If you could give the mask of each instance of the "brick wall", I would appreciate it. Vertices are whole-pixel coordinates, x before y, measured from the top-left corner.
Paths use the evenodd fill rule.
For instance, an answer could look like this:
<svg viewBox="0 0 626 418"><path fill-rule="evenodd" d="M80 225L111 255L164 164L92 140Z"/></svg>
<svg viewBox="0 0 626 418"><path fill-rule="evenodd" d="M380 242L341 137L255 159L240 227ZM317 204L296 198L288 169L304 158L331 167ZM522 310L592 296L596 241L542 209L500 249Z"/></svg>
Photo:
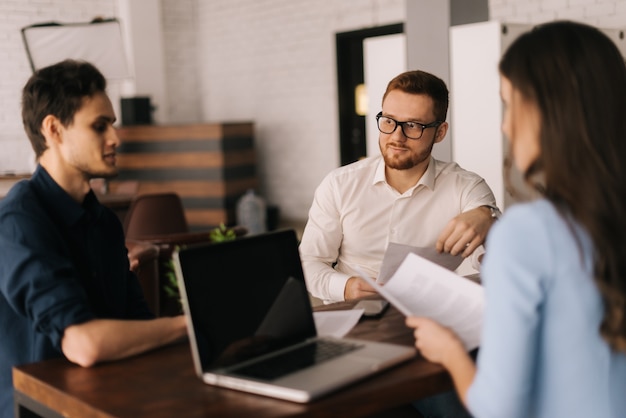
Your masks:
<svg viewBox="0 0 626 418"><path fill-rule="evenodd" d="M335 33L401 22L405 19L405 0L266 0L261 2L248 0L215 0L198 3L199 54L202 58L200 76L204 101L203 118L210 120L253 120L256 124L256 138L262 194L270 203L279 205L283 219L306 219L315 188L326 173L339 165L339 149L337 109L335 43Z"/></svg>
<svg viewBox="0 0 626 418"><path fill-rule="evenodd" d="M490 18L504 22L533 24L560 19L574 20L605 28L626 28L626 0L489 0L489 7Z"/></svg>
<svg viewBox="0 0 626 418"><path fill-rule="evenodd" d="M163 21L163 36L165 63L166 86L168 101L168 112L167 119L172 123L193 123L203 121L202 114L202 97L199 91L198 65L200 61L197 46L198 40L197 35L196 0L161 0Z"/></svg>

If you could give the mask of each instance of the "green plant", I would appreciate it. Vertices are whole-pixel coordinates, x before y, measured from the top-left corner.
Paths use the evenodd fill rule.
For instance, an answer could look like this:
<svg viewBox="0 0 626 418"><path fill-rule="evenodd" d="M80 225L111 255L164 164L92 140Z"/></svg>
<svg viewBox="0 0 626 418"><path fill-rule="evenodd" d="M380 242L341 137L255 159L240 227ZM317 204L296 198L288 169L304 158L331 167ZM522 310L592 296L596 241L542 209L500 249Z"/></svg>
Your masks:
<svg viewBox="0 0 626 418"><path fill-rule="evenodd" d="M221 242L234 240L236 237L234 230L228 228L221 222L220 226L211 230L209 234L211 241L216 243Z"/></svg>
<svg viewBox="0 0 626 418"><path fill-rule="evenodd" d="M167 259L169 260L164 261L162 271L165 277L164 286L165 293L170 297L180 299L180 296L176 277L174 264L172 259ZM175 248L178 250L179 246Z"/></svg>
<svg viewBox="0 0 626 418"><path fill-rule="evenodd" d="M180 302L180 294L173 261L171 258L163 262L162 271L165 279L164 282L164 291L168 296L177 300ZM236 234L232 229L227 228L222 222L219 227L212 229L209 233L210 242L215 243L219 243L229 241L236 239ZM178 246L174 250L178 250L182 247Z"/></svg>

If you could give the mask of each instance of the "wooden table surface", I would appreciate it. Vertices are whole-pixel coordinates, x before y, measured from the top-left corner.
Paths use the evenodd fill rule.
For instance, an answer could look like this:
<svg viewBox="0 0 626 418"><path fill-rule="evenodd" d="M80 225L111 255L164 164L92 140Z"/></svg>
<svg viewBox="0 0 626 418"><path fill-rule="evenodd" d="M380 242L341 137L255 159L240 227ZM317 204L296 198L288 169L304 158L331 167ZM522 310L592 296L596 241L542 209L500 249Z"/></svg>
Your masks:
<svg viewBox="0 0 626 418"><path fill-rule="evenodd" d="M14 368L14 385L16 389L16 402L32 409L41 408L42 416L49 409L61 414L50 413L49 416L103 417L241 417L252 416L256 418L282 416L326 417L330 416L363 417L409 403L413 400L452 389L452 384L448 375L440 366L430 363L419 357L308 404L299 404L211 386L203 383L194 373L189 345L185 342L153 351L130 359L98 365L92 368L82 368L60 358ZM391 306L381 319L362 319L347 337L412 345L413 339L410 330L404 326L404 317ZM346 306L319 307L323 310Z"/></svg>

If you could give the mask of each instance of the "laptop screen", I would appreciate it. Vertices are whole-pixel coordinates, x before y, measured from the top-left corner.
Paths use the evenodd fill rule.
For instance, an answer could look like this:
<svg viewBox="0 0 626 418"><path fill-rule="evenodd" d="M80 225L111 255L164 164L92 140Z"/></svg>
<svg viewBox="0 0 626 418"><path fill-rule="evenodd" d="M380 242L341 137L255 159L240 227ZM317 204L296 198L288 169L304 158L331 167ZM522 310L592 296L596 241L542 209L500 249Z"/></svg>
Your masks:
<svg viewBox="0 0 626 418"><path fill-rule="evenodd" d="M184 283L189 311L193 325L195 341L203 371L225 368L317 335L303 275L296 236L292 229L241 238L234 241L183 248L178 253L178 262Z"/></svg>

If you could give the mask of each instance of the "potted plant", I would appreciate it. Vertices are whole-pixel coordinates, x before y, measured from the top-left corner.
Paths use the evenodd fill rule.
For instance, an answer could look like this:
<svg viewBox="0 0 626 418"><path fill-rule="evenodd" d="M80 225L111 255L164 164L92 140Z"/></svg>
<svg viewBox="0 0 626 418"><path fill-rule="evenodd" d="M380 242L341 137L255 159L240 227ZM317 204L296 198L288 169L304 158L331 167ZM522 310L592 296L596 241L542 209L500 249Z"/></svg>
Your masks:
<svg viewBox="0 0 626 418"><path fill-rule="evenodd" d="M175 270L172 258L171 257L165 261L162 270L165 279L163 288L167 297L178 302L179 309L182 307L181 302L180 294L176 277ZM237 238L237 235L232 228L227 228L223 223L218 227L212 229L209 233L210 243L219 243L227 241L231 241ZM180 246L176 246L176 250L182 247Z"/></svg>

